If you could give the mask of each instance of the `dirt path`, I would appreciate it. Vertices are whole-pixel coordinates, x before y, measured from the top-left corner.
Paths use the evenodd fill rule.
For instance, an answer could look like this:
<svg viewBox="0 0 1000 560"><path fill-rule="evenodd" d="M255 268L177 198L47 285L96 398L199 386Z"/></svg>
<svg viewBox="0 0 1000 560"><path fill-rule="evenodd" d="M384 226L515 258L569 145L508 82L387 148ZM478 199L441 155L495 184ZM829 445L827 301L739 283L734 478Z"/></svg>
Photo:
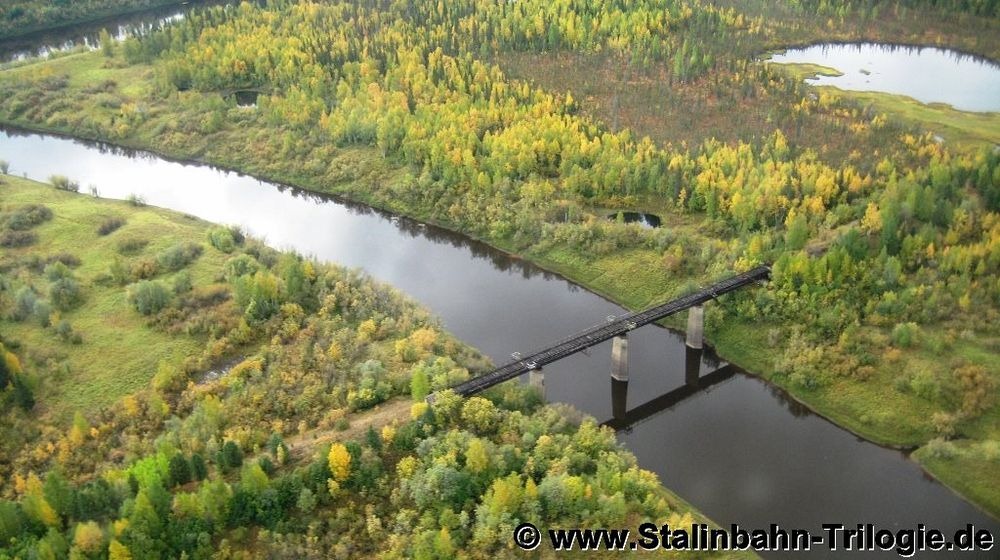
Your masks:
<svg viewBox="0 0 1000 560"><path fill-rule="evenodd" d="M403 422L409 420L410 410L413 401L407 397L396 397L373 408L365 411L345 416L351 425L346 429L341 431L326 428L322 429L317 428L284 440L289 449L290 456L296 461L309 458L315 449L323 445L336 441L361 440L370 426L377 432L383 427L395 421Z"/></svg>

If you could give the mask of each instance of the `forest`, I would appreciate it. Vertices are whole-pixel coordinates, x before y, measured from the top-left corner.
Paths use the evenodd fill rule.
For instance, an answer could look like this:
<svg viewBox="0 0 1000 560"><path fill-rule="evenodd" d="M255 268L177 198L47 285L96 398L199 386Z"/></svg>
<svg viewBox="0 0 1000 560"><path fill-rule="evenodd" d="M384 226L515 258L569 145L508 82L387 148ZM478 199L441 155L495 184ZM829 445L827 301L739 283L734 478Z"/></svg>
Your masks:
<svg viewBox="0 0 1000 560"><path fill-rule="evenodd" d="M836 423L877 442L910 449L928 471L992 513L1000 512L1000 404L997 400L1000 303L1000 155L994 148L939 143L927 130L847 99L814 94L798 80L750 59L768 48L865 30L879 40L918 41L894 31L918 21L945 43L996 60L998 34L967 32L961 24L974 16L978 29L996 29L998 2L929 2L801 1L777 12L763 3L583 0L502 2L273 2L202 10L159 32L0 74L0 117L4 122L147 148L180 158L216 163L323 192L335 193L448 227L528 257L634 308L677 296L698 283L771 261L774 276L766 289L735 295L708 309L707 333L723 355L768 378ZM371 552L391 510L404 536L384 553L449 557L449 548L489 542L509 509L556 519L587 507L552 506L545 493L585 498L617 514L684 515L670 502L646 504L637 496L658 487L614 449L613 438L585 422L569 425L514 387L482 399L415 410L413 422L316 451L312 466L284 470L278 456L292 433L338 424L333 411L355 411L465 375L473 358L441 345L445 334L399 316L415 313L392 298L354 295L374 290L360 279L341 281L326 266L272 253L232 232L220 244L242 254L225 263L251 271L218 283L232 297L197 325L171 310L187 301L156 281L160 257L117 271L131 283L136 314L151 302L154 328L212 336L204 360L156 373L153 405L142 403L106 418L107 450L123 447L140 468L117 466L102 477L120 500L100 519L81 519L43 499L46 486L84 479L97 465L55 465L53 453L106 440L50 435L40 452L11 449L10 474L18 474L1 527L33 527L33 537L69 549L71 524L95 523L106 541L132 550L197 551L200 543L168 543L171 523L201 522L210 540L225 532L235 551L251 537L236 527L267 527L251 538L279 549ZM596 111L578 91L547 89L517 62L560 56L607 61L622 82L656 75L674 93L671 102L698 117L725 107L754 109L727 137L708 121L674 138L670 127L644 132L614 99ZM340 548L292 510L307 489L319 508L351 499L366 520L326 518L341 534L367 535ZM241 361L210 396L183 379L252 341L264 344L259 358ZM672 227L649 230L603 217L622 210L658 211ZM25 378L16 348L7 363L12 421L35 423L13 400ZM217 478L190 488L170 473L193 466L196 453ZM278 468L262 477L223 451L229 442ZM4 271L3 307L14 317L24 280ZM228 486L230 523L205 504L212 484ZM290 376L289 402L263 400L273 377ZM474 442L503 467L483 472L468 455ZM214 425L200 405L236 411L233 425ZM234 91L258 93L254 110L236 107ZM31 228L8 227L11 246L30 241ZM542 438L557 438L560 458L543 459ZM42 501L58 512L54 526L36 519ZM48 283L62 281L62 273L45 265L34 265ZM204 259L181 246L164 262ZM260 428L290 415L307 426ZM445 479L458 494L430 498ZM416 356L426 368L387 366ZM78 433L89 433L97 419L81 418ZM61 284L45 303L62 306ZM336 380L337 391L319 390L321 379ZM54 484L30 472L59 473ZM134 539L127 530L138 523L146 532ZM145 431L161 434L154 449Z"/></svg>

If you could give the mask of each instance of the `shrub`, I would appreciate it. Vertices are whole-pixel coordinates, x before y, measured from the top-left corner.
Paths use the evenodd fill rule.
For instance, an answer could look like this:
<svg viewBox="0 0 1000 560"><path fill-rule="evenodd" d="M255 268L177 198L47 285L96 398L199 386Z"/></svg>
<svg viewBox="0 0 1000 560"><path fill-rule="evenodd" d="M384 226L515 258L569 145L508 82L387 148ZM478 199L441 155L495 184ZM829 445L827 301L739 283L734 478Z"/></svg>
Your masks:
<svg viewBox="0 0 1000 560"><path fill-rule="evenodd" d="M0 234L0 246L7 248L11 248L24 247L33 244L37 239L37 235L29 231L5 231Z"/></svg>
<svg viewBox="0 0 1000 560"><path fill-rule="evenodd" d="M157 256L157 261L160 267L168 271L175 271L185 267L194 260L201 254L203 249L201 245L194 243L189 242L185 243L178 243L160 252Z"/></svg>
<svg viewBox="0 0 1000 560"><path fill-rule="evenodd" d="M68 266L59 260L44 267L44 274L47 279L52 282L65 278L72 278L73 275Z"/></svg>
<svg viewBox="0 0 1000 560"><path fill-rule="evenodd" d="M108 266L108 271L107 273L112 283L120 286L125 284L131 279L130 270L119 256L115 256L112 261Z"/></svg>
<svg viewBox="0 0 1000 560"><path fill-rule="evenodd" d="M919 332L919 328L915 323L909 322L911 323L898 323L893 329L891 336L894 345L905 348L911 346L914 342Z"/></svg>
<svg viewBox="0 0 1000 560"><path fill-rule="evenodd" d="M937 402L940 398L942 394L942 387L938 375L931 371L923 370L919 370L912 375L908 385L913 393L932 402Z"/></svg>
<svg viewBox="0 0 1000 560"><path fill-rule="evenodd" d="M34 310L34 306L38 298L30 287L22 286L16 293L14 298L15 302L14 308L11 313L11 318L17 321L22 321L32 315Z"/></svg>
<svg viewBox="0 0 1000 560"><path fill-rule="evenodd" d="M5 160L0 160L0 173L4 174L8 174L9 168L9 164L10 163Z"/></svg>
<svg viewBox="0 0 1000 560"><path fill-rule="evenodd" d="M78 344L82 343L82 338L80 334L74 331L69 321L63 318L55 327L56 333L63 341Z"/></svg>
<svg viewBox="0 0 1000 560"><path fill-rule="evenodd" d="M73 268L77 267L81 264L81 260L73 254L64 252L47 257L45 260L46 263L51 264L60 263L68 267Z"/></svg>
<svg viewBox="0 0 1000 560"><path fill-rule="evenodd" d="M158 312L167 306L170 302L171 297L169 291L159 282L144 280L130 287L128 291L128 298L138 312L144 315L150 315Z"/></svg>
<svg viewBox="0 0 1000 560"><path fill-rule="evenodd" d="M50 304L44 300L39 299L34 302L32 314L42 327L46 328L51 325L51 319L52 309Z"/></svg>
<svg viewBox="0 0 1000 560"><path fill-rule="evenodd" d="M183 271L176 276L173 282L173 292L178 295L184 294L190 292L193 287L192 279L190 273L186 271Z"/></svg>
<svg viewBox="0 0 1000 560"><path fill-rule="evenodd" d="M56 308L63 311L68 310L79 304L82 299L79 284L73 278L65 277L57 280L50 285L49 290L49 297Z"/></svg>
<svg viewBox="0 0 1000 560"><path fill-rule="evenodd" d="M125 224L125 219L118 217L111 217L104 220L99 226L97 230L98 235L105 236L117 230Z"/></svg>
<svg viewBox="0 0 1000 560"><path fill-rule="evenodd" d="M79 183L61 175L50 175L49 182L57 189L72 192L78 192L80 187Z"/></svg>
<svg viewBox="0 0 1000 560"><path fill-rule="evenodd" d="M134 254L139 252L148 244L147 240L139 238L126 238L119 241L117 248L118 252L122 254Z"/></svg>
<svg viewBox="0 0 1000 560"><path fill-rule="evenodd" d="M152 278L159 272L159 267L156 260L146 258L138 261L133 264L130 270L131 277L135 280L140 280Z"/></svg>
<svg viewBox="0 0 1000 560"><path fill-rule="evenodd" d="M18 208L5 216L3 220L4 227L11 230L26 230L52 219L52 211L46 206L35 204L30 204Z"/></svg>
<svg viewBox="0 0 1000 560"><path fill-rule="evenodd" d="M134 193L130 193L126 198L126 201L131 205L135 207L142 207L146 205L146 203L143 197Z"/></svg>
<svg viewBox="0 0 1000 560"><path fill-rule="evenodd" d="M165 361L161 361L156 372L153 377L152 382L154 389L161 392L174 392L183 389L188 380L188 376L183 369L171 365Z"/></svg>
<svg viewBox="0 0 1000 560"><path fill-rule="evenodd" d="M928 456L934 459L939 459L948 460L953 458L956 454L956 449L954 444L941 438L936 438L929 441L925 447L925 451Z"/></svg>
<svg viewBox="0 0 1000 560"><path fill-rule="evenodd" d="M227 260L223 268L225 278L231 282L240 277L247 275L253 275L260 269L260 265L254 257L246 254L241 254Z"/></svg>
<svg viewBox="0 0 1000 560"><path fill-rule="evenodd" d="M234 234L234 228L214 227L208 231L208 239L210 244L216 249L225 253L230 253L235 249L238 242Z"/></svg>

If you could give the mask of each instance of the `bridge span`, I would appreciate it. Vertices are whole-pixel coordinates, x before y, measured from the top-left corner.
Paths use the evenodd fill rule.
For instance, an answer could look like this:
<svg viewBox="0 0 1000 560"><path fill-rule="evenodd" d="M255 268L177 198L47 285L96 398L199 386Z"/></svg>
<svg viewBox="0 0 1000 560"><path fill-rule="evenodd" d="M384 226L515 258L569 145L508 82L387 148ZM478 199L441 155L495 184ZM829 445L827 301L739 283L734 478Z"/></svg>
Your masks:
<svg viewBox="0 0 1000 560"><path fill-rule="evenodd" d="M617 318L609 317L606 323L591 327L547 347L524 356L517 353L513 354L514 360L480 376L474 377L451 388L458 394L464 396L471 396L495 385L535 370L615 337L622 341L628 332L682 311L698 306L697 345L700 349L701 311L699 306L726 293L739 289L755 282L769 278L771 271L770 265L763 265L733 276L700 290L672 301L641 311L629 313ZM427 398L433 400L433 394Z"/></svg>

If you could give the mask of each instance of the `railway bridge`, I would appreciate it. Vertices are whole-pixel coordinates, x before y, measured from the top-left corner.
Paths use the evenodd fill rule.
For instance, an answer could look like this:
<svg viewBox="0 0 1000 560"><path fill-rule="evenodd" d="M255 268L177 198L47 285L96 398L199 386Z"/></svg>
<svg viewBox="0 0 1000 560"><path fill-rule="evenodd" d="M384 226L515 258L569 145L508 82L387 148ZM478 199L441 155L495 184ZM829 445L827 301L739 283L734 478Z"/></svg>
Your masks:
<svg viewBox="0 0 1000 560"><path fill-rule="evenodd" d="M688 309L687 346L700 350L703 343L703 304L725 294L769 278L771 271L770 265L761 265L669 302L619 317L609 316L606 322L583 330L555 343L525 355L515 352L511 361L489 372L456 385L451 389L461 396L471 396L502 382L530 373L531 384L544 386L542 367L584 350L613 338L611 378L620 381L628 381L627 336L630 331ZM428 396L428 401L433 402L435 394Z"/></svg>

